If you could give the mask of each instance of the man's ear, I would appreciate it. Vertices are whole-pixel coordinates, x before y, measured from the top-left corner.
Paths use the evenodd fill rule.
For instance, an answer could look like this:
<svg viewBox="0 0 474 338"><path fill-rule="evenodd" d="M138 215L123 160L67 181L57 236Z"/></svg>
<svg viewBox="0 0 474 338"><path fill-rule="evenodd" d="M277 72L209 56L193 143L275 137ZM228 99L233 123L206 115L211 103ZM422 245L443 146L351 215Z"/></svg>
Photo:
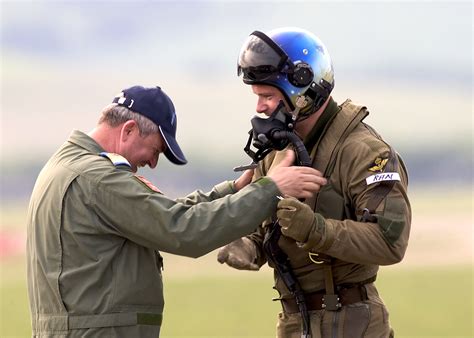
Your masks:
<svg viewBox="0 0 474 338"><path fill-rule="evenodd" d="M134 136L134 134L139 132L137 123L133 120L129 120L123 124L121 130L121 140L122 142L126 142L130 137Z"/></svg>

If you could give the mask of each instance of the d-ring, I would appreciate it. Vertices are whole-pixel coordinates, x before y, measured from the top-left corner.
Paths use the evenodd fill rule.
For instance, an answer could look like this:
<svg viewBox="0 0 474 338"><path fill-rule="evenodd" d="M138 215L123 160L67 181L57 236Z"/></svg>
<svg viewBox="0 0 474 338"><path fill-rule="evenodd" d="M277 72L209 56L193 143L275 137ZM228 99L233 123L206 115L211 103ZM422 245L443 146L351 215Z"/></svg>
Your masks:
<svg viewBox="0 0 474 338"><path fill-rule="evenodd" d="M308 254L309 258L313 263L318 264L323 264L324 262L324 260L317 260L312 257L319 257L319 254L310 252Z"/></svg>

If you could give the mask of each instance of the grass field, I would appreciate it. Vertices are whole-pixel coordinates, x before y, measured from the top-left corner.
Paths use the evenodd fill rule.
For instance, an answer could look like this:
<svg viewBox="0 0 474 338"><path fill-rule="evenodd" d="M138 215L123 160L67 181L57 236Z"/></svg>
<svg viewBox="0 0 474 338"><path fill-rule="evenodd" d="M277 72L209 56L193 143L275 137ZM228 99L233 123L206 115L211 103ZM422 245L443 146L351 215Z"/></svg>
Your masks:
<svg viewBox="0 0 474 338"><path fill-rule="evenodd" d="M165 337L274 337L276 317L279 307L278 303L269 301L275 294L271 287L271 281L266 278L233 279L229 278L201 278L184 281L168 281L166 292L167 303L163 333ZM472 322L472 269L460 267L452 268L407 271L399 270L382 272L377 283L379 289L391 312L391 321L398 337L473 337Z"/></svg>
<svg viewBox="0 0 474 338"><path fill-rule="evenodd" d="M414 213L409 248L402 263L394 266L382 267L376 284L390 311L390 319L397 338L424 337L468 338L474 337L473 324L473 300L472 192L426 192L413 194L413 207ZM164 278L166 303L161 337L168 338L217 337L221 338L252 337L257 338L274 337L276 318L280 305L270 300L277 294L272 289L272 272L267 268L259 272L240 272L216 263L216 253L214 252L196 260L164 254L165 262ZM3 205L0 239L7 239L11 233L18 237L21 248L9 255L4 255L6 247L0 243L0 337L31 337L31 332L27 296L24 250L25 232L24 206ZM438 212L449 209L449 213Z"/></svg>
<svg viewBox="0 0 474 338"><path fill-rule="evenodd" d="M270 301L275 294L271 287L271 276L268 272L214 275L197 275L184 278L180 277L167 278L165 269L165 296L166 302L162 332L162 337L259 337L274 337L276 317L280 304ZM404 269L382 268L377 284L381 293L391 312L391 322L396 331L396 337L473 337L472 317L473 285L473 270L471 266L453 266L424 269ZM0 337L27 337L31 335L27 302L26 282L23 276L24 266L22 258L2 262L1 305L1 318Z"/></svg>

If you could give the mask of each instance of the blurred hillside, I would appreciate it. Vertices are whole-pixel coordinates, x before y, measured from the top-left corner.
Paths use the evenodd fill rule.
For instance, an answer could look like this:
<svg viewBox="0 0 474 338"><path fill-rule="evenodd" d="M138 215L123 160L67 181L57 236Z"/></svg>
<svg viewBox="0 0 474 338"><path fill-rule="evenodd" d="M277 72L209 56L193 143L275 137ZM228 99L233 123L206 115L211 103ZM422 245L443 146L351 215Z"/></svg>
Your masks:
<svg viewBox="0 0 474 338"><path fill-rule="evenodd" d="M429 185L472 188L472 2L354 2L214 1L178 2L152 1L54 1L16 2L2 0L0 25L1 47L1 89L0 93L1 123L1 200L27 199L39 170L47 159L75 128L88 132L96 123L100 110L123 88L136 84L161 86L174 100L178 115L178 139L189 160L186 167L171 166L163 156L156 171L144 170L144 174L171 196L177 196L199 187L207 189L219 180L237 177L230 168L249 161L243 151L256 99L236 75L236 60L241 44L253 30L266 30L282 26L299 26L315 32L328 46L335 67L336 85L333 96L340 104L347 98L368 106L371 113L366 121L380 132L403 156L409 169L412 186Z"/></svg>

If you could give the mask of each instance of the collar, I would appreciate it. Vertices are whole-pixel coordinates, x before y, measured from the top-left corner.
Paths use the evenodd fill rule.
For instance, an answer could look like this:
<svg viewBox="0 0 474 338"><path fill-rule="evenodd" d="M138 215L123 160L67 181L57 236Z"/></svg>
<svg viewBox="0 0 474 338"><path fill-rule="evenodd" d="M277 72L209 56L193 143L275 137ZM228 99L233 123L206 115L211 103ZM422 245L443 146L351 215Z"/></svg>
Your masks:
<svg viewBox="0 0 474 338"><path fill-rule="evenodd" d="M333 118L341 109L333 99L334 98L330 97L329 102L325 109L321 115L316 122L313 128L307 136L304 141L305 146L308 151L310 151L323 135L323 132L328 124Z"/></svg>
<svg viewBox="0 0 474 338"><path fill-rule="evenodd" d="M105 151L95 140L86 134L78 130L73 130L68 140L68 142L69 142L87 150L89 152L98 154Z"/></svg>

